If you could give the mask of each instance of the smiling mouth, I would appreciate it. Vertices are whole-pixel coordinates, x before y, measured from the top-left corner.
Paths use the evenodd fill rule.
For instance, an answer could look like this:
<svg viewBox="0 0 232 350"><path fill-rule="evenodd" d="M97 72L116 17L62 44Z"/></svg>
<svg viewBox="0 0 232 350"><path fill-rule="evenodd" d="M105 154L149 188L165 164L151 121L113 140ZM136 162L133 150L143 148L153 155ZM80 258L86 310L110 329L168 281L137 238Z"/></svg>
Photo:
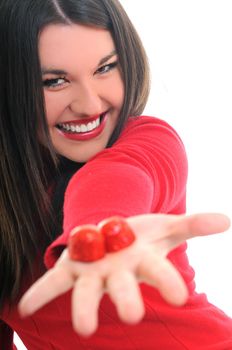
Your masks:
<svg viewBox="0 0 232 350"><path fill-rule="evenodd" d="M86 122L83 121L85 120L81 120L64 123L57 124L56 127L63 132L70 134L85 134L89 132L93 131L99 127L107 112L105 112L103 113L97 117L86 120Z"/></svg>

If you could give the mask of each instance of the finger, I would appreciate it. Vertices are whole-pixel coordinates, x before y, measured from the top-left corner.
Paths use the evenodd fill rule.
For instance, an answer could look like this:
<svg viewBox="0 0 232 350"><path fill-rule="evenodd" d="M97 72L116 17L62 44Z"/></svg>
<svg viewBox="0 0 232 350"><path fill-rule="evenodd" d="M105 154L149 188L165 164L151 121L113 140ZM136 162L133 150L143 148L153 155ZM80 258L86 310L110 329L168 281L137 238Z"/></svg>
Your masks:
<svg viewBox="0 0 232 350"><path fill-rule="evenodd" d="M118 314L121 320L127 323L136 323L140 321L144 315L144 306L140 290L136 279L133 274L128 271L118 271L113 274L108 278L107 283L107 290L109 294L117 309Z"/></svg>
<svg viewBox="0 0 232 350"><path fill-rule="evenodd" d="M187 239L189 239L198 236L204 236L218 233L226 231L230 225L230 221L228 217L222 214L212 213L205 213L201 214L195 214L193 215L176 217L176 220L168 224L168 230L169 234L168 237L168 241L172 243L171 247L169 243L169 248L173 248Z"/></svg>
<svg viewBox="0 0 232 350"><path fill-rule="evenodd" d="M70 272L65 269L61 267L56 267L49 271L41 278L26 292L22 298L19 303L19 312L22 318L30 315L55 298L60 295L68 291L73 286L74 282L73 277Z"/></svg>
<svg viewBox="0 0 232 350"><path fill-rule="evenodd" d="M157 288L162 296L167 302L177 306L182 305L187 301L188 295L188 290L184 281L180 274L170 262L166 259L155 256L149 253L143 260L140 264L137 273L140 278L149 284Z"/></svg>
<svg viewBox="0 0 232 350"><path fill-rule="evenodd" d="M182 216L177 220L177 224L174 230L177 234L183 234L188 233L188 238L196 236L203 236L226 231L230 225L230 219L226 215L214 213L200 213L202 214L197 214L186 216Z"/></svg>
<svg viewBox="0 0 232 350"><path fill-rule="evenodd" d="M103 293L103 281L98 277L92 274L88 274L80 277L75 284L72 295L72 314L73 326L76 331L83 336L89 336L96 331L98 324L98 310L99 306Z"/></svg>

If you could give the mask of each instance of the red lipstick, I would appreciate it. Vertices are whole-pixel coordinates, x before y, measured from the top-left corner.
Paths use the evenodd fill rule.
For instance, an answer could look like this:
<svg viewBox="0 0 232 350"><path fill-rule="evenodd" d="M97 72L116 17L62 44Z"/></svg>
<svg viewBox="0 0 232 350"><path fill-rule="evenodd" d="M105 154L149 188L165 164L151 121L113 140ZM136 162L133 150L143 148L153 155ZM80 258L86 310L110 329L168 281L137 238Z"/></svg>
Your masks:
<svg viewBox="0 0 232 350"><path fill-rule="evenodd" d="M84 141L89 140L98 136L103 130L105 126L107 119L107 112L105 112L105 113L88 118L85 119L69 121L58 125L57 128L60 134L66 138L71 140L78 141Z"/></svg>

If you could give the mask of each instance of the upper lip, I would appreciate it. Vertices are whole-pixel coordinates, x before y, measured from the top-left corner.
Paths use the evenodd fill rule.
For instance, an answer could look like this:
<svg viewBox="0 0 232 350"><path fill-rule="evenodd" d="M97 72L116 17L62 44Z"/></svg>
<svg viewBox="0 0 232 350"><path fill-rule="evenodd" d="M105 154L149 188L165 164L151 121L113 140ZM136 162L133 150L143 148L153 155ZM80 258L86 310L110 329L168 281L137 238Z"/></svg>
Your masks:
<svg viewBox="0 0 232 350"><path fill-rule="evenodd" d="M66 121L59 123L57 124L59 125L64 124L68 124L77 125L86 124L90 122L94 122L92 121L99 119L97 118L101 117L107 113L107 112L107 111L100 114L89 117L87 117L85 118Z"/></svg>

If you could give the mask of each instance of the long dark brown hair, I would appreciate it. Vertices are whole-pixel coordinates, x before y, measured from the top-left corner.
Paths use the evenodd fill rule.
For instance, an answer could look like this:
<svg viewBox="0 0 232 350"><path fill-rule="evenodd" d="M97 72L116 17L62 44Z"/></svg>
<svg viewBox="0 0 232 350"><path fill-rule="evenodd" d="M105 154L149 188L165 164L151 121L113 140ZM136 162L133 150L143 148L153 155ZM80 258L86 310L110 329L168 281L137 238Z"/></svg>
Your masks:
<svg viewBox="0 0 232 350"><path fill-rule="evenodd" d="M76 23L103 28L109 30L114 41L118 55L125 88L125 97L118 123L109 142L108 147L112 145L118 137L129 115L139 115L143 110L147 100L149 89L149 78L147 60L142 44L134 28L118 0L1 0L0 11L0 186L0 308L6 300L13 301L19 291L20 285L25 267L32 267L36 254L41 253L57 234L48 196L48 187L57 170L57 158L51 143L46 123L41 70L38 53L38 42L41 29L50 24L67 24ZM42 133L42 137L46 140L46 148L38 142L38 129Z"/></svg>

